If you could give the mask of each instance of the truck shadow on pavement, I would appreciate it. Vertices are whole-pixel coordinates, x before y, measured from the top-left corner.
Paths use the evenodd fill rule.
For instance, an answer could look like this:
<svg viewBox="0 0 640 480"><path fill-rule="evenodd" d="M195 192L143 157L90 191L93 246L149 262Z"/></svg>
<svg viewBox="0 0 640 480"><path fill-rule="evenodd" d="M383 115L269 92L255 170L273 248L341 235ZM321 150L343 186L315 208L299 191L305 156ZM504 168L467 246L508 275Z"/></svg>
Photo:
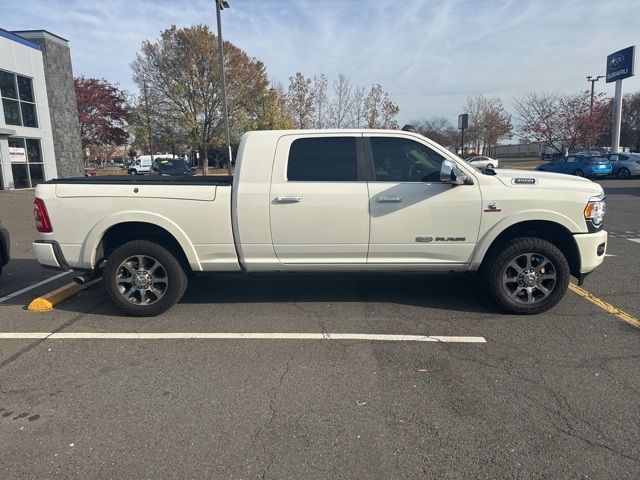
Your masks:
<svg viewBox="0 0 640 480"><path fill-rule="evenodd" d="M479 278L470 275L368 274L283 274L250 275L236 274L221 274L191 277L189 287L179 304L209 306L227 304L249 304L324 303L337 304L364 303L391 304L431 309L474 313L495 314L499 312L484 295ZM84 298L93 297L91 315L118 316L123 315L108 298L104 285L100 284L83 294ZM87 301L81 302L72 300L56 308L81 313L86 312Z"/></svg>

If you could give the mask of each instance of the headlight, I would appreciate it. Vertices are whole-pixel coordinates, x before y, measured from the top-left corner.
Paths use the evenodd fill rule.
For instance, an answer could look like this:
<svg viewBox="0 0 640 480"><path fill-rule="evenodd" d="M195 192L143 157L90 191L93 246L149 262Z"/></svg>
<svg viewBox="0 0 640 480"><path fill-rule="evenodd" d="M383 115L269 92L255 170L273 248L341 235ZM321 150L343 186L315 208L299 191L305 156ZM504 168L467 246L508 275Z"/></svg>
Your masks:
<svg viewBox="0 0 640 480"><path fill-rule="evenodd" d="M600 228L603 224L604 218L606 211L606 203L604 197L592 197L589 201L584 210L584 215L585 219L591 222L596 228Z"/></svg>

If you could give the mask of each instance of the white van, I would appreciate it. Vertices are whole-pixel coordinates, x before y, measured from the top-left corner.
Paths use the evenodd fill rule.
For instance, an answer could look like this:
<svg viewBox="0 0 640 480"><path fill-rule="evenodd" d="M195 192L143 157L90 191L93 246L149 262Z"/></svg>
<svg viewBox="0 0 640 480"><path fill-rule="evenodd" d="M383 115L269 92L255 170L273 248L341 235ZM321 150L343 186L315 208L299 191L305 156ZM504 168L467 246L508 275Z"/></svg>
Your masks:
<svg viewBox="0 0 640 480"><path fill-rule="evenodd" d="M142 155L129 165L128 169L128 173L131 175L145 174L150 172L153 163L151 155ZM153 159L168 158L172 158L172 154L157 154L153 156Z"/></svg>

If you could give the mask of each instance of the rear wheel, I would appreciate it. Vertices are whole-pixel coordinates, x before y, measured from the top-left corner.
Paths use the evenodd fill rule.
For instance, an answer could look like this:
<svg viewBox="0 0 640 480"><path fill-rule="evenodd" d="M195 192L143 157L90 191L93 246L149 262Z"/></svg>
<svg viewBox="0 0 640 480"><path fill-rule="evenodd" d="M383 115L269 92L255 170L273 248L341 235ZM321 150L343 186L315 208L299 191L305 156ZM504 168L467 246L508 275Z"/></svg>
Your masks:
<svg viewBox="0 0 640 480"><path fill-rule="evenodd" d="M499 307L508 313L521 314L536 314L541 313L555 306L563 297L568 287L570 272L568 263L562 252L554 244L539 238L526 237L509 240L500 246L486 261L482 272L490 294Z"/></svg>
<svg viewBox="0 0 640 480"><path fill-rule="evenodd" d="M493 169L494 167L495 166L491 163L488 163L486 166L486 168Z"/></svg>
<svg viewBox="0 0 640 480"><path fill-rule="evenodd" d="M166 311L181 299L186 289L188 282L186 274L179 260L163 246L149 241L136 240L128 242L119 247L108 257L103 274L103 279L110 297L116 305L127 313L134 316L156 316Z"/></svg>
<svg viewBox="0 0 640 480"><path fill-rule="evenodd" d="M628 179L630 176L630 172L628 168L622 167L617 172L617 178L622 179Z"/></svg>
<svg viewBox="0 0 640 480"><path fill-rule="evenodd" d="M573 172L573 175L581 177L584 177L584 172L582 170L578 169Z"/></svg>
<svg viewBox="0 0 640 480"><path fill-rule="evenodd" d="M128 170L128 174L131 175L137 175L137 171L133 169L129 169L131 170Z"/></svg>

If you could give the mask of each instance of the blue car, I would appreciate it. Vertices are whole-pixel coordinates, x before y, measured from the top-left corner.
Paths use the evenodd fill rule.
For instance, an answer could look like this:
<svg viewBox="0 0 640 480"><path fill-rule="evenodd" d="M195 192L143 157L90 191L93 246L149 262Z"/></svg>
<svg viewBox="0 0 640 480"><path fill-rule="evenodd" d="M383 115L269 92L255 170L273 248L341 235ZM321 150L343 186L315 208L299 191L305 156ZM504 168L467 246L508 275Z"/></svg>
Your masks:
<svg viewBox="0 0 640 480"><path fill-rule="evenodd" d="M572 154L565 157L559 157L548 163L538 166L536 170L554 172L586 177L604 177L612 174L612 168L611 164L607 158L602 156L595 156L583 154Z"/></svg>

